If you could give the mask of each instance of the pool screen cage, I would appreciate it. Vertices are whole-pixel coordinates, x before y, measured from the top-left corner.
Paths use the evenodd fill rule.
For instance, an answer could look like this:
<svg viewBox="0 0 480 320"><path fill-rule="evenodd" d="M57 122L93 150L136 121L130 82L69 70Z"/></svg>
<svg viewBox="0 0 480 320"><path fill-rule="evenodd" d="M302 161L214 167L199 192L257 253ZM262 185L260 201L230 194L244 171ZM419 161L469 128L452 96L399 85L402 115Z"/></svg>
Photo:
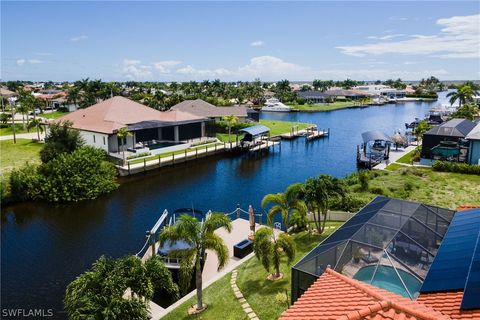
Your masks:
<svg viewBox="0 0 480 320"><path fill-rule="evenodd" d="M378 196L310 252L292 268L292 302L296 301L323 272L329 266L336 271L349 277L358 279L397 293L412 299L416 297L425 277L451 221L455 211L426 205L414 202Z"/></svg>

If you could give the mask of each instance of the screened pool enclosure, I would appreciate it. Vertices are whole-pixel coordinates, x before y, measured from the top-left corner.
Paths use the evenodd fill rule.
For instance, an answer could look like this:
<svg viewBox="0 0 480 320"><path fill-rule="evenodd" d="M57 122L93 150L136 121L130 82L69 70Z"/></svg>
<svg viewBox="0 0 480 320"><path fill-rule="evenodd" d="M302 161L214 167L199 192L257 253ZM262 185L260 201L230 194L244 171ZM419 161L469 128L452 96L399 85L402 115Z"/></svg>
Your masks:
<svg viewBox="0 0 480 320"><path fill-rule="evenodd" d="M408 201L378 196L309 253L292 268L292 301L296 301L323 272L327 266L351 278L357 279L412 299L416 297L452 219L455 211L449 210Z"/></svg>

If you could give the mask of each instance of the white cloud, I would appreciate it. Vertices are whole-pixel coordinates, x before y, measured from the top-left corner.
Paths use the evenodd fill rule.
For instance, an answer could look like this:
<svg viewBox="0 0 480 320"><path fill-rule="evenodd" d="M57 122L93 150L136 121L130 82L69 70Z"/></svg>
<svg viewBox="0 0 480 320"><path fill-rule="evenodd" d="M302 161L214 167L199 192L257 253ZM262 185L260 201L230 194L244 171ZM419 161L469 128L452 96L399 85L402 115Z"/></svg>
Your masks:
<svg viewBox="0 0 480 320"><path fill-rule="evenodd" d="M337 46L344 54L362 57L370 54L375 55L394 53L409 55L427 55L444 58L478 58L480 55L480 14L468 16L456 16L437 20L437 24L443 27L437 35L412 35L409 39L398 41L385 41L369 44L353 46Z"/></svg>
<svg viewBox="0 0 480 320"><path fill-rule="evenodd" d="M154 66L155 68L159 73L166 74L171 72L171 68L180 64L181 64L181 61L169 60L165 60L167 61L161 61L154 63Z"/></svg>
<svg viewBox="0 0 480 320"><path fill-rule="evenodd" d="M44 61L36 59L28 59L20 58L16 60L16 64L19 66L22 66L26 64L39 64L44 63Z"/></svg>
<svg viewBox="0 0 480 320"><path fill-rule="evenodd" d="M78 42L83 40L87 40L88 38L88 36L86 35L80 35L78 36L77 36L70 38L70 41L74 42Z"/></svg>
<svg viewBox="0 0 480 320"><path fill-rule="evenodd" d="M123 66L122 70L124 74L125 78L132 80L140 81L145 80L151 79L152 73L151 71L152 67L147 65L142 65L140 60L128 59L124 59L123 62Z"/></svg>
<svg viewBox="0 0 480 320"><path fill-rule="evenodd" d="M242 78L252 79L259 78L266 80L289 79L295 80L295 79L299 80L306 76L310 73L311 69L307 67L285 61L279 58L271 56L259 56L251 59L249 64L238 68L238 73L241 79Z"/></svg>
<svg viewBox="0 0 480 320"><path fill-rule="evenodd" d="M271 56L260 56L252 58L248 64L234 69L219 68L213 69L198 69L190 65L175 70L177 74L200 80L217 78L237 80L239 79L252 80L260 77L263 80L293 79L304 79L311 76L311 68L284 61L279 58Z"/></svg>
<svg viewBox="0 0 480 320"><path fill-rule="evenodd" d="M224 68L210 69L197 69L191 66L192 65L187 65L186 67L180 68L176 70L177 73L183 75L193 76L194 78L201 79L220 77L223 77L232 75L232 72Z"/></svg>
<svg viewBox="0 0 480 320"><path fill-rule="evenodd" d="M257 41L252 42L251 41L250 46L255 47L260 47L265 45L264 41L259 40Z"/></svg>
<svg viewBox="0 0 480 320"><path fill-rule="evenodd" d="M378 36L368 36L367 39L380 40L390 40L395 38L404 36L404 34L390 34L392 35Z"/></svg>

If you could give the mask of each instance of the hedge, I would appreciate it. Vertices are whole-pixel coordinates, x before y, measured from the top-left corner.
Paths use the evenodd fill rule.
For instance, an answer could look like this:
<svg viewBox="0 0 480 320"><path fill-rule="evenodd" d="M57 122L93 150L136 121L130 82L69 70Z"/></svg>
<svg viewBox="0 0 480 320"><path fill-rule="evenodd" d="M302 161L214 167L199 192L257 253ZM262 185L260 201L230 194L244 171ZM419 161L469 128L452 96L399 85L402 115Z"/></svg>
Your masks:
<svg viewBox="0 0 480 320"><path fill-rule="evenodd" d="M477 165L473 164L473 165L465 163L460 163L444 161L435 161L432 165L433 170L443 172L451 172L458 173L471 174L480 175L480 165Z"/></svg>

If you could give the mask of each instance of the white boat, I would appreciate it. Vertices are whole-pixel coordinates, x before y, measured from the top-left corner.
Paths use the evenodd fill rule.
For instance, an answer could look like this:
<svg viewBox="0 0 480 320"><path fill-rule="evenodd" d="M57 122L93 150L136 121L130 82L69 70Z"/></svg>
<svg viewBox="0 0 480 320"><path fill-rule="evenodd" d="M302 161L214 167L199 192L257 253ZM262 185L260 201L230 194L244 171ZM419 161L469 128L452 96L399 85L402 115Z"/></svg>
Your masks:
<svg viewBox="0 0 480 320"><path fill-rule="evenodd" d="M282 103L277 99L276 98L272 98L267 100L264 106L261 110L263 111L274 112L290 112L292 108Z"/></svg>

